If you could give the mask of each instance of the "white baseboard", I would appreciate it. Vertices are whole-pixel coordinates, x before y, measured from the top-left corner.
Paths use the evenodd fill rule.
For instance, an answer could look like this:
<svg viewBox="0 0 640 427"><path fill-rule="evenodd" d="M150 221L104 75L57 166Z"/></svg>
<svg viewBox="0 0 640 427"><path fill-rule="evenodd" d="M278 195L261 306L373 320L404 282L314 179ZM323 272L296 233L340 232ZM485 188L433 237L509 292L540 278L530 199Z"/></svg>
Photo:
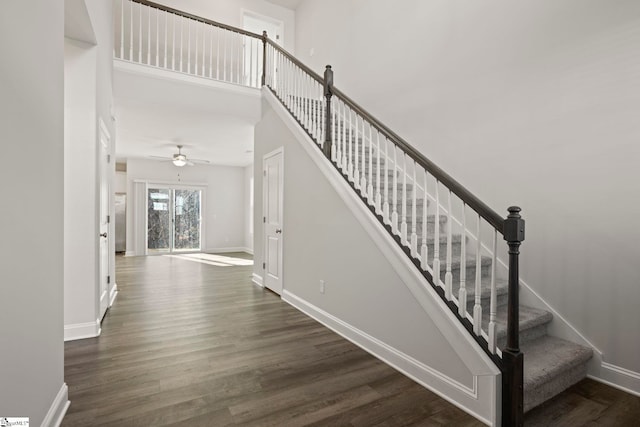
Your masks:
<svg viewBox="0 0 640 427"><path fill-rule="evenodd" d="M640 397L640 373L608 363L602 361L599 372L593 374L589 373L588 377L597 381L626 392Z"/></svg>
<svg viewBox="0 0 640 427"><path fill-rule="evenodd" d="M208 248L202 252L211 253L223 253L240 252L244 252L251 253L248 248L244 247L226 247L222 248Z"/></svg>
<svg viewBox="0 0 640 427"><path fill-rule="evenodd" d="M263 281L263 277L255 273L253 273L252 276L252 282L261 287L264 287Z"/></svg>
<svg viewBox="0 0 640 427"><path fill-rule="evenodd" d="M90 338L96 337L100 335L101 331L100 320L96 320L95 322L91 322L76 324L64 325L64 341L69 341Z"/></svg>
<svg viewBox="0 0 640 427"><path fill-rule="evenodd" d="M133 256L137 256L137 253L134 251L126 251L124 256L127 257Z"/></svg>
<svg viewBox="0 0 640 427"><path fill-rule="evenodd" d="M110 292L109 301L109 307L112 307L114 303L118 293L117 287L117 283L116 282Z"/></svg>
<svg viewBox="0 0 640 427"><path fill-rule="evenodd" d="M479 376L474 376L472 388L460 383L404 353L396 349L298 297L287 290L283 290L282 299L286 302L369 353L380 360L394 368L444 399L486 424L491 425L491 421L487 419L470 409L470 405L464 404L479 400L480 387L493 387L499 377Z"/></svg>
<svg viewBox="0 0 640 427"><path fill-rule="evenodd" d="M59 391L45 417L42 423L41 427L59 427L61 424L70 404L68 397L68 386L64 382Z"/></svg>

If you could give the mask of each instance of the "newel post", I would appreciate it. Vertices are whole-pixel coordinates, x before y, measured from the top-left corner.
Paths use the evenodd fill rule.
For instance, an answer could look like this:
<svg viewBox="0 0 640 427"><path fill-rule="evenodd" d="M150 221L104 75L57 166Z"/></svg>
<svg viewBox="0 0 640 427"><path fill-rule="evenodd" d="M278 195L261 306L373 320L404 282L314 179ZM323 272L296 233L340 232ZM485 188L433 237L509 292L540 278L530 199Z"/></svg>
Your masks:
<svg viewBox="0 0 640 427"><path fill-rule="evenodd" d="M331 100L333 88L333 72L331 66L327 64L324 74L324 95L326 99L325 133L325 137L323 149L324 154L332 161L332 127Z"/></svg>
<svg viewBox="0 0 640 427"><path fill-rule="evenodd" d="M503 365L504 365L502 398L503 402L502 413L502 426L523 426L523 366L524 358L519 346L519 248L525 237L525 223L520 214L521 208L513 206L508 209L510 215L504 220L503 233L509 247L508 300L507 327L507 344L502 353Z"/></svg>
<svg viewBox="0 0 640 427"><path fill-rule="evenodd" d="M263 49L263 67L261 83L263 87L264 86L266 82L266 78L267 52L267 31L265 30L262 35Z"/></svg>

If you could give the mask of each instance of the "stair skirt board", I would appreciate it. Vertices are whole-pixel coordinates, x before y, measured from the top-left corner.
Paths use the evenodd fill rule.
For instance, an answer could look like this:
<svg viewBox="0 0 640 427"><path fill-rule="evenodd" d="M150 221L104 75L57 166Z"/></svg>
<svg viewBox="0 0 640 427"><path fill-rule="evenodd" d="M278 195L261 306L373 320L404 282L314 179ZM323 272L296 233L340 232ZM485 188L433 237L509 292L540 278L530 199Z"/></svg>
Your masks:
<svg viewBox="0 0 640 427"><path fill-rule="evenodd" d="M479 384L477 400L469 399L463 404L460 400L456 403L464 410L476 417L481 413L486 415L478 417L494 425L499 418L501 401L495 401L500 392L497 381L501 378L500 370L458 320L454 314L431 286L425 286L425 279L402 249L398 246L381 223L375 218L343 177L336 173L334 166L322 155L316 145L269 89L264 87L263 92L265 99L271 106L277 115L319 168L338 194L363 226L417 301L427 313L439 313L431 317L435 326L440 330L454 350L471 372L485 380ZM456 399L451 394L448 399ZM464 408L467 403L472 406Z"/></svg>
<svg viewBox="0 0 640 427"><path fill-rule="evenodd" d="M480 396L493 396L501 380L501 376L474 376L472 389L466 386L377 339L300 298L285 289L282 295L282 299L289 304L377 358L410 378L452 404L488 425L494 425L491 420L485 418L470 408L477 406L478 400L484 398Z"/></svg>

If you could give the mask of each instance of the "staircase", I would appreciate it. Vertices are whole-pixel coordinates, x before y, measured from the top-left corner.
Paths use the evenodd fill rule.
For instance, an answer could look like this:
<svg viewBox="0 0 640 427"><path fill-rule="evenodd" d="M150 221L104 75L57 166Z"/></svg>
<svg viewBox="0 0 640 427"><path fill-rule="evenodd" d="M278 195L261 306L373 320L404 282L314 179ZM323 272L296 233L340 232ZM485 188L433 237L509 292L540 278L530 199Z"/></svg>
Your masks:
<svg viewBox="0 0 640 427"><path fill-rule="evenodd" d="M520 304L518 326L521 350L525 357L524 370L524 413L550 399L587 376L587 365L593 354L592 349L547 335L547 326L553 319L552 313ZM466 312L473 312L475 300L476 261L469 257L466 248L469 242L469 237L458 233L451 233L451 253L452 292L455 296L460 294L462 270L467 279ZM496 279L496 307L495 330L497 345L503 351L506 345L508 307L507 303L508 281L499 275ZM490 281L493 259L482 255L480 275L481 283L480 304L482 308L482 330L488 330L490 319L490 304L491 292ZM439 254L447 253L447 244L448 216L438 215L438 232ZM429 213L426 217L427 252L433 255L436 239L434 233L436 229L436 215ZM416 197L416 235L423 235L423 224L420 220L423 216L423 207L432 208L432 200ZM394 178L400 173L390 170L385 181L383 174L381 181L381 192L393 192ZM364 162L364 173L369 176L369 165L377 163L377 157L369 163L369 154L365 151ZM443 262L440 266L440 280L444 283L447 265ZM410 200L414 190L414 183L407 183L406 190ZM412 224L413 220L412 210L407 209L407 223ZM335 129L341 129L346 126L342 120L335 124ZM362 198L366 200L366 193L353 187ZM377 188L377 177L374 172L372 187ZM385 159L381 156L380 163L384 166ZM461 257L464 250L467 256ZM395 191L402 191L400 187Z"/></svg>
<svg viewBox="0 0 640 427"><path fill-rule="evenodd" d="M333 86L333 72L328 65L323 76L318 75L267 37L195 16L144 0L121 0L116 25L116 59L254 88L266 87L273 93L385 228L391 238L404 252L424 279L424 286L432 288L482 349L502 372L502 425L513 426L523 425L523 413L539 405L585 377L592 350L547 334L547 326L553 319L549 312L519 304L519 280L518 265L519 247L524 239L524 222L517 207L511 207L506 218L499 215L432 162L343 93ZM143 22L148 22L146 38L142 37ZM188 41L183 43L183 27L187 27ZM195 49L191 47L192 25ZM198 45L197 33L203 35Z"/></svg>

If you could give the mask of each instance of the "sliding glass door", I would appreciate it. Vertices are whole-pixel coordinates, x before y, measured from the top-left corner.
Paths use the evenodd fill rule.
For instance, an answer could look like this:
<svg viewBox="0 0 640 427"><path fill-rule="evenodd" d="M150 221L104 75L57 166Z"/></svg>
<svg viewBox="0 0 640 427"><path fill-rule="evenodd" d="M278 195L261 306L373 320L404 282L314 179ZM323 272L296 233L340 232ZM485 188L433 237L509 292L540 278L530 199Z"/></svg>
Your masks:
<svg viewBox="0 0 640 427"><path fill-rule="evenodd" d="M147 200L147 247L148 253L155 253L183 251L198 251L201 247L201 190L181 188L149 188Z"/></svg>

